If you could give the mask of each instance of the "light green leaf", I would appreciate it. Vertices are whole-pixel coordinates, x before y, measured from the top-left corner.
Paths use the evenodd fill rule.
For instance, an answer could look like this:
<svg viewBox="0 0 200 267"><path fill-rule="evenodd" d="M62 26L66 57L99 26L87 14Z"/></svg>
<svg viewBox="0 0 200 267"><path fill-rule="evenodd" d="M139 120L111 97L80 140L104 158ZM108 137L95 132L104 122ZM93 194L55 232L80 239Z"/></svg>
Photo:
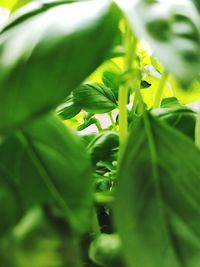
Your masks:
<svg viewBox="0 0 200 267"><path fill-rule="evenodd" d="M184 84L192 81L199 74L200 68L200 54L199 50L200 40L200 17L194 5L190 0L168 1L163 0L155 1L142 0L140 1L132 1L132 7L129 7L127 11L127 15L134 29L139 36L146 39L149 43L155 54L168 71L172 73Z"/></svg>
<svg viewBox="0 0 200 267"><path fill-rule="evenodd" d="M15 26L7 28L0 36L0 66L1 70L0 85L0 98L3 100L0 106L0 132L5 131L43 113L53 108L65 99L70 93L75 88L104 60L109 53L115 38L120 13L117 7L108 0L93 0L61 5L44 10L40 13L29 17Z"/></svg>
<svg viewBox="0 0 200 267"><path fill-rule="evenodd" d="M131 267L197 267L200 265L200 230L199 226L200 218L200 212L199 208L200 202L200 163L200 152L189 139L177 131L164 124L160 123L150 115L146 114L139 119L131 131L124 155L118 174L118 182L116 190L116 197L114 210L116 224L122 241L128 264Z"/></svg>
<svg viewBox="0 0 200 267"><path fill-rule="evenodd" d="M30 124L26 128L7 138L4 144L0 146L0 160L5 169L10 181L15 182L27 208L37 204L51 204L58 207L73 229L82 232L89 228L90 220L90 212L92 200L92 186L90 164L84 146L77 137L70 132L58 118L49 115Z"/></svg>

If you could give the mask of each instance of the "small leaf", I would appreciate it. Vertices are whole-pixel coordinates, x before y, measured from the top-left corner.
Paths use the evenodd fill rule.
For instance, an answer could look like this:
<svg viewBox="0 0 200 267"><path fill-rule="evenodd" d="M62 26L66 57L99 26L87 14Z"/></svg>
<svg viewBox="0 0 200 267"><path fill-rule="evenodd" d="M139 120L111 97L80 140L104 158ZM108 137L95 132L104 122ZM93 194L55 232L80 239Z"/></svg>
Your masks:
<svg viewBox="0 0 200 267"><path fill-rule="evenodd" d="M175 97L167 97L169 98L164 98L161 102L161 107L164 108L168 108L180 106L180 103L179 103L177 98Z"/></svg>
<svg viewBox="0 0 200 267"><path fill-rule="evenodd" d="M141 81L140 89L147 89L152 85L150 83L144 80Z"/></svg>
<svg viewBox="0 0 200 267"><path fill-rule="evenodd" d="M1 103L0 110L0 116L3 118L0 122L0 132L6 131L56 107L60 103L90 74L99 66L109 53L115 38L120 13L116 5L107 0L100 1L94 0L60 5L43 10L37 14L31 16L24 20L16 26L7 29L0 35L0 66L1 70L0 85L0 98L5 100Z"/></svg>
<svg viewBox="0 0 200 267"><path fill-rule="evenodd" d="M114 94L111 89L102 84L94 83L85 83L73 91L74 99L74 103L78 106L79 106L86 111L90 113L99 114L109 112L116 108L117 106L117 102Z"/></svg>
<svg viewBox="0 0 200 267"><path fill-rule="evenodd" d="M28 125L26 128L7 138L4 144L0 146L0 160L5 169L10 175L10 180L15 182L27 208L37 204L51 204L58 207L72 228L80 232L84 231L89 227L90 221L89 215L92 203L92 186L90 164L84 146L77 137L70 133L64 125L58 118L49 115Z"/></svg>
<svg viewBox="0 0 200 267"><path fill-rule="evenodd" d="M116 190L115 211L115 219L120 236L122 240L123 248L127 260L128 266L133 267L198 267L200 263L199 248L200 250L200 230L199 226L200 216L199 208L200 200L200 179L199 175L200 171L200 152L190 140L183 135L164 124L159 122L150 115L146 114L140 118L131 131L124 155L118 174L118 182Z"/></svg>

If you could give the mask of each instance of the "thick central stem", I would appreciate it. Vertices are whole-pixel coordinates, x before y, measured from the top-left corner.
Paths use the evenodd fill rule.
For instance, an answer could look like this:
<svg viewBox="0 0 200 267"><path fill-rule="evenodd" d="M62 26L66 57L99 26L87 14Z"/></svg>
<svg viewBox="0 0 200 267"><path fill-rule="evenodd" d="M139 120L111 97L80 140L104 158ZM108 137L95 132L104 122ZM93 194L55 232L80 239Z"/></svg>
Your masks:
<svg viewBox="0 0 200 267"><path fill-rule="evenodd" d="M121 86L119 90L119 130L120 146L123 148L125 144L127 137L128 131L127 114L127 109L126 104L127 106L128 91L128 87L127 85L125 86Z"/></svg>
<svg viewBox="0 0 200 267"><path fill-rule="evenodd" d="M195 131L195 143L198 149L200 149L200 111L198 111L196 122Z"/></svg>
<svg viewBox="0 0 200 267"><path fill-rule="evenodd" d="M127 106L129 89L132 81L133 69L133 64L136 54L136 40L130 28L128 21L125 21L126 25L125 27L124 42L124 46L126 51L126 55L124 59L124 73L128 73L126 81L120 86L119 91L119 139L120 143L119 154L119 160L121 160L128 134L128 120L127 122L128 115Z"/></svg>

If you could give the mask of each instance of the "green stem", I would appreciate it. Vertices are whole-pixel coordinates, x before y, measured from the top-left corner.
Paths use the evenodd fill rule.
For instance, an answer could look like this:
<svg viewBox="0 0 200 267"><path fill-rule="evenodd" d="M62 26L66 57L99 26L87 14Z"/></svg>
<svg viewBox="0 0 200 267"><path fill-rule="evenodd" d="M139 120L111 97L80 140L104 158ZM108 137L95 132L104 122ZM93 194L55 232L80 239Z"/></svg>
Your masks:
<svg viewBox="0 0 200 267"><path fill-rule="evenodd" d="M139 97L139 90L137 90L134 92L134 96L133 105L131 111L132 115L136 114L138 105Z"/></svg>
<svg viewBox="0 0 200 267"><path fill-rule="evenodd" d="M96 119L95 122L95 126L96 126L98 131L101 132L103 130L99 121Z"/></svg>
<svg viewBox="0 0 200 267"><path fill-rule="evenodd" d="M153 107L154 108L159 108L160 106L160 105L162 98L164 90L167 80L168 76L168 72L166 71L163 72L163 73L157 89L154 100Z"/></svg>
<svg viewBox="0 0 200 267"><path fill-rule="evenodd" d="M128 21L126 21L126 30L124 38L124 46L126 50L126 55L124 61L124 73L130 73L130 75L128 75L127 79L123 85L119 88L119 139L120 143L119 152L119 160L120 162L123 153L127 138L128 134L128 124L127 120L128 116L127 107L126 108L127 102L129 89L132 81L133 69L133 64L136 54L136 49L137 43L135 38L128 23Z"/></svg>
<svg viewBox="0 0 200 267"><path fill-rule="evenodd" d="M113 129L116 130L116 125L114 120L112 116L112 115L111 111L109 114L108 112L108 115L110 119Z"/></svg>
<svg viewBox="0 0 200 267"><path fill-rule="evenodd" d="M195 145L198 146L196 147L200 149L200 110L197 115L197 117L195 129Z"/></svg>
<svg viewBox="0 0 200 267"><path fill-rule="evenodd" d="M120 150L120 154L122 153L125 145L128 133L127 113L127 109L126 104L127 106L128 88L130 88L126 85L127 86L121 86L119 90L119 132Z"/></svg>

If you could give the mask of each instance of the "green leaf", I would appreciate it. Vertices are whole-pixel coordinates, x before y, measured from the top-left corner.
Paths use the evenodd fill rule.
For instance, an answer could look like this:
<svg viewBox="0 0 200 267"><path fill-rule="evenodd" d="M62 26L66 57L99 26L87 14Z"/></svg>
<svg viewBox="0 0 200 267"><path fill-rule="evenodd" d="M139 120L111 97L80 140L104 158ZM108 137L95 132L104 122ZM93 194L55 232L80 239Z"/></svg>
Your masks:
<svg viewBox="0 0 200 267"><path fill-rule="evenodd" d="M95 164L100 161L108 160L109 158L119 146L119 135L115 132L106 132L100 134L89 144L88 149L88 153L89 153L93 164Z"/></svg>
<svg viewBox="0 0 200 267"><path fill-rule="evenodd" d="M102 80L105 85L106 86L112 90L116 98L117 100L118 98L118 93L121 80L120 78L121 78L119 74L117 73L115 73L110 71L106 71L103 73Z"/></svg>
<svg viewBox="0 0 200 267"><path fill-rule="evenodd" d="M162 109L160 110L161 114L159 115L158 116L159 120L167 123L171 126L175 128L185 134L193 140L194 140L195 136L195 128L197 116L197 114L191 110L184 107L178 107L180 108L170 109Z"/></svg>
<svg viewBox="0 0 200 267"><path fill-rule="evenodd" d="M117 102L114 94L111 89L102 84L94 83L85 83L73 91L74 99L74 103L78 106L79 106L86 111L90 113L98 114L110 112L111 111L117 107Z"/></svg>
<svg viewBox="0 0 200 267"><path fill-rule="evenodd" d="M180 107L181 105L176 97L169 97L162 99L161 103L161 107L164 108L178 107L178 106Z"/></svg>
<svg viewBox="0 0 200 267"><path fill-rule="evenodd" d="M92 186L90 164L84 146L77 137L70 132L58 118L49 115L30 124L26 128L7 138L4 144L0 146L0 160L2 164L6 169L9 174L10 179L16 183L19 191L25 203L27 208L37 204L49 204L56 205L70 224L71 228L81 232L85 231L91 222L89 217L92 200Z"/></svg>
<svg viewBox="0 0 200 267"><path fill-rule="evenodd" d="M191 82L199 74L200 68L200 54L199 50L200 36L200 18L198 13L191 0L167 1L163 0L159 1L152 1L142 0L140 1L133 1L132 7L127 10L128 17L134 29L139 36L146 39L151 46L155 54L168 71L172 73L184 84Z"/></svg>
<svg viewBox="0 0 200 267"><path fill-rule="evenodd" d="M117 7L108 0L99 1L95 0L93 1L85 1L77 3L65 4L50 8L36 15L30 17L21 23L14 27L9 28L2 33L0 37L0 66L1 70L0 85L0 98L5 100L1 102L0 111L0 115L2 118L0 122L0 132L6 131L15 126L20 125L29 120L53 108L63 101L70 93L76 87L98 66L99 66L109 53L115 38L120 13Z"/></svg>
<svg viewBox="0 0 200 267"><path fill-rule="evenodd" d="M199 254L200 246L200 230L199 226L200 216L199 208L200 200L200 179L199 175L200 171L200 152L188 138L164 124L159 122L150 115L146 114L138 120L131 132L121 164L118 174L118 182L116 190L116 197L114 210L116 223L119 234L122 240L123 248L127 261L129 267L198 267L200 264L200 258Z"/></svg>
<svg viewBox="0 0 200 267"><path fill-rule="evenodd" d="M66 101L59 106L58 107L56 110L56 112L63 120L67 120L72 118L78 114L81 110L82 109L78 106L76 106L73 100L73 96L71 94L66 100Z"/></svg>
<svg viewBox="0 0 200 267"><path fill-rule="evenodd" d="M140 85L140 89L147 89L152 85L150 83L144 80L142 80Z"/></svg>

